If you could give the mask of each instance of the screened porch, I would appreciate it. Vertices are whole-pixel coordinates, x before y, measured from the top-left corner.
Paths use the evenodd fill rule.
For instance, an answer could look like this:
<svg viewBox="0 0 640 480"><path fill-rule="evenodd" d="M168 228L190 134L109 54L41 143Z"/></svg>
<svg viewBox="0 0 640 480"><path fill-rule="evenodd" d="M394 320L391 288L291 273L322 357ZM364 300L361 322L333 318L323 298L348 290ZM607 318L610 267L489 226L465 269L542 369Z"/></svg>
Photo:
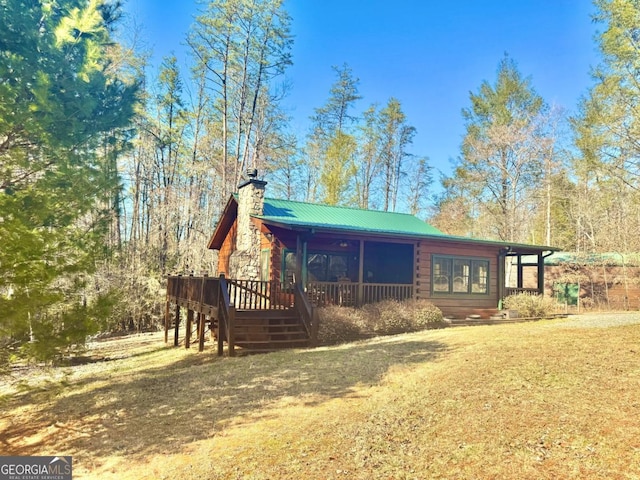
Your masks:
<svg viewBox="0 0 640 480"><path fill-rule="evenodd" d="M283 285L293 285L297 280L301 279L309 299L316 306L336 305L356 307L388 299L405 300L414 297L414 283L415 268L413 244L356 240L336 240L325 243L316 242L303 245L301 250L286 250L283 255L282 278Z"/></svg>

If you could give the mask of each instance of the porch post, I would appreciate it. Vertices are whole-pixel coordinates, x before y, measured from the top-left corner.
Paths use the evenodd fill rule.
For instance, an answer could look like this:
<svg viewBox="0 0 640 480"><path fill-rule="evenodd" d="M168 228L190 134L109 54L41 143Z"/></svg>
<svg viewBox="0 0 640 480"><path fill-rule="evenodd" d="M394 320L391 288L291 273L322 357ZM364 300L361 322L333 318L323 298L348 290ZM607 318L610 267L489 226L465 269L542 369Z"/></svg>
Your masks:
<svg viewBox="0 0 640 480"><path fill-rule="evenodd" d="M356 306L358 307L362 306L363 302L364 287L363 282L364 284L364 240L360 239L359 242L359 252L358 283L358 287L356 301Z"/></svg>
<svg viewBox="0 0 640 480"><path fill-rule="evenodd" d="M505 295L506 280L505 276L505 272L506 252L500 251L498 254L497 259L498 261L497 270L498 304L498 308L503 308L503 302Z"/></svg>
<svg viewBox="0 0 640 480"><path fill-rule="evenodd" d="M522 261L522 255L518 253L517 258L517 288L522 289L524 284L523 281L524 273Z"/></svg>
<svg viewBox="0 0 640 480"><path fill-rule="evenodd" d="M300 283L304 291L306 286L303 281L302 274L302 242L300 236L300 232L296 236L296 266L295 273L296 279L295 283Z"/></svg>
<svg viewBox="0 0 640 480"><path fill-rule="evenodd" d="M303 284L306 287L308 280L307 261L308 257L307 248L308 244L306 240L305 239L302 243L302 255L301 268Z"/></svg>
<svg viewBox="0 0 640 480"><path fill-rule="evenodd" d="M539 295L544 296L545 285L544 276L544 257L541 251L538 255L537 275Z"/></svg>

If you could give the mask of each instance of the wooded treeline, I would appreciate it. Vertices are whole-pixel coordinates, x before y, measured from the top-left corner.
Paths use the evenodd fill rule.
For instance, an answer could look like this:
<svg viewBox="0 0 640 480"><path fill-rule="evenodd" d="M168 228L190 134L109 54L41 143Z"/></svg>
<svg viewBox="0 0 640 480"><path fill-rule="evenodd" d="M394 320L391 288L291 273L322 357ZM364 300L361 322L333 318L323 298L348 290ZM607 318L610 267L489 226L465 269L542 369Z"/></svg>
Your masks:
<svg viewBox="0 0 640 480"><path fill-rule="evenodd" d="M165 58L157 70L145 62L148 55L122 34L121 4L112 1L62 0L55 2L0 0L0 311L0 343L6 355L24 354L43 359L57 355L99 330L148 328L159 319L163 276L171 272L215 272L215 256L205 248L221 211L248 168L257 168L270 184L270 195L299 200L414 213L449 234L558 246L575 252L640 252L639 144L640 56L640 7L633 0L595 0L602 32L596 41L603 58L593 71L593 86L572 113L548 103L535 91L535 80L520 71L514 58L497 59L496 76L474 87L462 115L467 129L452 172L436 190L428 156L412 149L416 130L392 91L387 99L362 99L357 74L346 64L332 67L335 81L328 89L325 103L314 108L305 137L296 137L281 106L290 88L285 74L292 61L291 19L281 0L215 0L204 5L185 41L192 56L185 69L174 56Z"/></svg>

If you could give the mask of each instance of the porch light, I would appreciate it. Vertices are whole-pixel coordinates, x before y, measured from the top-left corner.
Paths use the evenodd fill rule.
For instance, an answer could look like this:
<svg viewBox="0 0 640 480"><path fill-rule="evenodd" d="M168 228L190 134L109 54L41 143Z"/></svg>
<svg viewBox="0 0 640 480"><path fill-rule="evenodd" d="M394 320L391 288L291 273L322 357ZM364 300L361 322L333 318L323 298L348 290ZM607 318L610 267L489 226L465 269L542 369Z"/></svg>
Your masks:
<svg viewBox="0 0 640 480"><path fill-rule="evenodd" d="M343 248L349 247L347 246L349 245L347 241L343 240L339 242L339 246Z"/></svg>

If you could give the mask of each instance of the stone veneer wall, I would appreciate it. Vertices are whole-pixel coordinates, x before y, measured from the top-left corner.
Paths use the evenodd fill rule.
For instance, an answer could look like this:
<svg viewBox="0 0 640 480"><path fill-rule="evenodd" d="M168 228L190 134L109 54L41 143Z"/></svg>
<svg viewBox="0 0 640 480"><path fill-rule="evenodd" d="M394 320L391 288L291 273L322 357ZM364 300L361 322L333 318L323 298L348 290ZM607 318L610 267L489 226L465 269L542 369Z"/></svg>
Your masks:
<svg viewBox="0 0 640 480"><path fill-rule="evenodd" d="M229 274L230 278L246 280L260 280L260 252L261 244L259 227L251 220L251 215L259 215L263 214L264 196L266 182L252 179L239 187L238 196L237 235L236 249L231 255L229 261Z"/></svg>

